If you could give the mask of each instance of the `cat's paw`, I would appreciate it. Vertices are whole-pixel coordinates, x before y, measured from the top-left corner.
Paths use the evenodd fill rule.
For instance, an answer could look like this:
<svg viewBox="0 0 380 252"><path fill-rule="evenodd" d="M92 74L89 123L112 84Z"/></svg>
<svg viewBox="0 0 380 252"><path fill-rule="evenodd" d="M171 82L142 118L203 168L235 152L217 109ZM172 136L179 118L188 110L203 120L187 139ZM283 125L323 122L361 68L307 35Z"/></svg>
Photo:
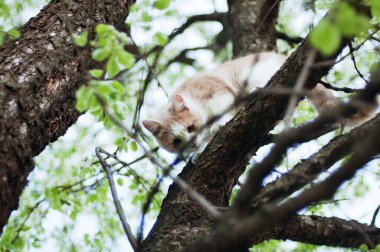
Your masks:
<svg viewBox="0 0 380 252"><path fill-rule="evenodd" d="M203 152L206 148L208 144L208 143L209 142L203 141L198 148L194 153L192 157L191 158L191 162L194 164L196 164L199 159L199 158Z"/></svg>
<svg viewBox="0 0 380 252"><path fill-rule="evenodd" d="M215 123L211 126L210 131L210 136L214 136L219 130L223 125L224 127L224 124L218 123L219 122Z"/></svg>
<svg viewBox="0 0 380 252"><path fill-rule="evenodd" d="M192 164L196 165L198 160L199 160L199 158L201 154L202 153L199 153L195 152L191 158L191 160Z"/></svg>
<svg viewBox="0 0 380 252"><path fill-rule="evenodd" d="M210 127L210 132L212 136L216 134L219 130L222 127L233 118L234 115L230 113L226 113L228 114L225 114L216 122Z"/></svg>

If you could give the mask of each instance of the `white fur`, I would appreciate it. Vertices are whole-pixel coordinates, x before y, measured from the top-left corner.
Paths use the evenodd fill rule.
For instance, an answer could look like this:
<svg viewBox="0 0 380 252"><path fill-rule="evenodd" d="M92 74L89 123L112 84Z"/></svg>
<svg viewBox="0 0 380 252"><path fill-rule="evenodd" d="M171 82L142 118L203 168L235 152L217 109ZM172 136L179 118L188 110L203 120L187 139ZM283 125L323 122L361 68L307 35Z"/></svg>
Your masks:
<svg viewBox="0 0 380 252"><path fill-rule="evenodd" d="M235 97L230 93L221 93L213 96L207 103L208 110L211 116L219 115L229 108L230 108L234 101Z"/></svg>

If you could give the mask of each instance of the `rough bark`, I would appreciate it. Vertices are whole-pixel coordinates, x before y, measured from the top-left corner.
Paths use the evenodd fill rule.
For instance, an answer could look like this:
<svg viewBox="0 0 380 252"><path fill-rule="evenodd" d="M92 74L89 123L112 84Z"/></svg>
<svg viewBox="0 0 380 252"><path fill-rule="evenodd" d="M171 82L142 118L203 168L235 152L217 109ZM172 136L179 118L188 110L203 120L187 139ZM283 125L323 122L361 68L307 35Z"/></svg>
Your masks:
<svg viewBox="0 0 380 252"><path fill-rule="evenodd" d="M258 236L253 236L252 244L257 244L263 241L271 239L284 240L294 240L310 244L331 246L351 248L357 248L366 243L370 247L369 243L376 244L380 243L380 229L363 224L360 223L354 220L349 221L334 217L324 217L312 215L308 216L301 216L299 215L292 218L287 222L281 224Z"/></svg>
<svg viewBox="0 0 380 252"><path fill-rule="evenodd" d="M217 133L199 159L196 165L188 163L179 176L183 179L193 188L202 194L215 206L224 207L228 205L232 189L245 168L249 160L267 134L282 117L288 103L288 97L284 95L276 95L261 94L253 96L232 120ZM192 200L175 185L171 185L167 196L164 200L161 211L153 228L141 246L144 251L165 251L186 246L191 243L195 244L214 228L214 222L202 209L199 205ZM306 39L291 56L280 70L269 82L270 87L292 88L309 55L313 49ZM314 68L312 72L307 78L305 88L312 89L323 76L327 74L337 56L347 43L347 39L342 41L340 48L335 55L327 58L317 54L315 61L327 61L332 63ZM243 44L234 45L234 56L248 52ZM239 11L230 11L230 15L242 15L245 8ZM197 251L211 251L209 247L196 247ZM256 40L246 39L245 44ZM247 32L246 26L242 26L241 30ZM239 43L238 37L234 39L234 43ZM231 1L230 4L235 4L239 1ZM238 19L231 16L230 20ZM260 48L260 43L255 44ZM241 40L245 39L241 35Z"/></svg>
<svg viewBox="0 0 380 252"><path fill-rule="evenodd" d="M27 177L34 167L32 157L38 155L48 144L64 134L68 127L75 122L79 115L75 108L75 92L82 83L83 77L90 60L88 48L80 49L75 46L72 41L71 33L78 34L87 30L91 35L96 24L105 23L121 27L128 15L130 6L135 0L121 1L77 0L75 1L52 1L35 17L29 20L21 29L21 37L16 41L7 40L0 48L0 207L0 231L5 226L12 210L17 208L20 195L27 182Z"/></svg>
<svg viewBox="0 0 380 252"><path fill-rule="evenodd" d="M234 58L256 52L272 50L276 49L276 34L275 25L279 11L279 7L281 0L268 0L242 1L228 0L229 10L229 14L230 30L233 47L233 52Z"/></svg>

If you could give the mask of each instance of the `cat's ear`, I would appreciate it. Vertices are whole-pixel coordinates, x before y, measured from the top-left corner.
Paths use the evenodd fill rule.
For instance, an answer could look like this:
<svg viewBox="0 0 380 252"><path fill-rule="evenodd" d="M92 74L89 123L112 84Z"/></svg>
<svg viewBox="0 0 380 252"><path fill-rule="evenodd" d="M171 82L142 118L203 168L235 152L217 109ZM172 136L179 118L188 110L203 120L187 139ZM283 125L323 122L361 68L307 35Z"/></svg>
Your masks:
<svg viewBox="0 0 380 252"><path fill-rule="evenodd" d="M142 123L145 128L150 131L153 135L157 135L161 128L161 124L159 122L150 120L143 120Z"/></svg>
<svg viewBox="0 0 380 252"><path fill-rule="evenodd" d="M173 98L173 110L176 112L180 112L184 110L186 110L189 108L186 105L184 100L182 96L178 95L175 95Z"/></svg>

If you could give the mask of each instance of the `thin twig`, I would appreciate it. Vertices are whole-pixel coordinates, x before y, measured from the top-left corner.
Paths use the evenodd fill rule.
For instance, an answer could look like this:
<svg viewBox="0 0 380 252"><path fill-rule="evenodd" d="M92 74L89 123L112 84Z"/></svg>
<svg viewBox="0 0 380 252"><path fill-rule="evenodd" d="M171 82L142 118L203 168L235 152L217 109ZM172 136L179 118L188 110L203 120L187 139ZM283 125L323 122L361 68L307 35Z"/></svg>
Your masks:
<svg viewBox="0 0 380 252"><path fill-rule="evenodd" d="M303 87L306 81L310 71L316 55L316 50L312 50L308 56L304 66L302 69L300 74L297 79L296 83L294 87L294 91L295 93L303 91ZM290 119L293 113L298 101L299 100L297 95L295 94L290 97L289 103L287 109L285 113L284 121L287 128L289 125Z"/></svg>
<svg viewBox="0 0 380 252"><path fill-rule="evenodd" d="M336 87L322 80L321 80L318 82L328 89L334 90L335 91L339 91L347 93L354 93L359 91L362 89L355 89L351 88L343 87L342 88Z"/></svg>
<svg viewBox="0 0 380 252"><path fill-rule="evenodd" d="M95 151L95 152L99 160L101 165L105 171L106 172L109 183L114 201L115 206L121 222L124 230L131 245L134 251L138 251L138 245L136 239L132 233L130 226L127 221L123 210L118 197L116 189L115 184L110 166L103 158L100 153L100 148L96 146Z"/></svg>
<svg viewBox="0 0 380 252"><path fill-rule="evenodd" d="M374 213L372 218L371 223L370 225L373 226L375 226L376 219L378 214L380 210L380 204L376 209Z"/></svg>
<svg viewBox="0 0 380 252"><path fill-rule="evenodd" d="M348 46L350 50L350 53L351 59L353 63L355 69L360 78L363 79L366 84L368 84L369 81L366 79L365 79L364 75L360 72L357 65L355 56L354 55L354 49L351 42L350 43L349 41Z"/></svg>
<svg viewBox="0 0 380 252"><path fill-rule="evenodd" d="M36 209L40 206L39 205L45 201L46 201L46 198L39 200L34 206L30 208L27 215L22 223L16 231L16 235L15 236L12 240L11 243L13 244L18 238L20 233L25 225L26 222L34 211Z"/></svg>
<svg viewBox="0 0 380 252"><path fill-rule="evenodd" d="M159 191L159 188L163 180L164 176L161 176L155 184L151 189L148 195L146 202L144 203L143 210L140 222L138 234L137 238L137 242L140 246L142 244L143 238L143 233L145 221L145 217L150 207L152 200L153 199L155 194Z"/></svg>

